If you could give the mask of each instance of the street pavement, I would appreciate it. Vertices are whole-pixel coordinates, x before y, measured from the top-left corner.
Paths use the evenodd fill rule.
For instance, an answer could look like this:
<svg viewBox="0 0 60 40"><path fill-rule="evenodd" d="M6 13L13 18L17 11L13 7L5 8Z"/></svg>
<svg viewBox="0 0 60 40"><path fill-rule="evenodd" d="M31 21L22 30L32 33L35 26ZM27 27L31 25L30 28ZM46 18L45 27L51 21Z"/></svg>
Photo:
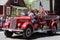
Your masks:
<svg viewBox="0 0 60 40"><path fill-rule="evenodd" d="M46 33L38 33L38 32L31 35L31 37L27 39L24 39L20 36L15 34L10 38L5 37L4 32L5 31L0 31L0 40L60 40L60 32L56 32L58 33L53 35L49 35Z"/></svg>

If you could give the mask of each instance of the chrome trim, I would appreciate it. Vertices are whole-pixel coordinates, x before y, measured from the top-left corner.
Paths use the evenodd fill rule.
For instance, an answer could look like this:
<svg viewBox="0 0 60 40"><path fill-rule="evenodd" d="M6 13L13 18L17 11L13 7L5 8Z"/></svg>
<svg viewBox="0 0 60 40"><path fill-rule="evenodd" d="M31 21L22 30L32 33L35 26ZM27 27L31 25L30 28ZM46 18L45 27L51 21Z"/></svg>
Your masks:
<svg viewBox="0 0 60 40"><path fill-rule="evenodd" d="M16 27L16 19L12 19L12 21L10 23L10 29L15 29Z"/></svg>
<svg viewBox="0 0 60 40"><path fill-rule="evenodd" d="M5 31L6 30L11 31L22 32L24 31L20 29L21 30L15 29L11 29L3 28L1 29Z"/></svg>

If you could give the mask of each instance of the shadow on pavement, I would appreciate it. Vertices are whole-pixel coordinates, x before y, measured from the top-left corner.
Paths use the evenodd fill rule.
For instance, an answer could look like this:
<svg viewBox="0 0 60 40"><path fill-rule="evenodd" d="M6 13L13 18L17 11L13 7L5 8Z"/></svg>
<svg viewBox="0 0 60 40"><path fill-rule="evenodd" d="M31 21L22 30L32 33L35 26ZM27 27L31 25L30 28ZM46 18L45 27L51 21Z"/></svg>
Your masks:
<svg viewBox="0 0 60 40"><path fill-rule="evenodd" d="M1 28L0 31L3 31Z"/></svg>
<svg viewBox="0 0 60 40"><path fill-rule="evenodd" d="M46 33L37 33L39 32L32 34L31 37L30 37L27 39L25 40L31 40L44 37L49 37L56 36L60 35L60 34L57 34L49 35ZM21 36L14 36L10 38L17 39L23 39L23 37Z"/></svg>

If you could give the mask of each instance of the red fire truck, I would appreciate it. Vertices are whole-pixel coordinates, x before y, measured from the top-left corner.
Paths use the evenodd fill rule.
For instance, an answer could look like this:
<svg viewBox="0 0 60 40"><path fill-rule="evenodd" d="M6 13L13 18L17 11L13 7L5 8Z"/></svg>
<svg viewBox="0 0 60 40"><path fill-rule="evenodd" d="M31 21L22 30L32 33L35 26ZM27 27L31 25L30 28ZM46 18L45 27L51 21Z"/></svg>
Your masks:
<svg viewBox="0 0 60 40"><path fill-rule="evenodd" d="M55 33L56 33L57 27L57 23L55 18L57 17L54 18L53 16L48 17L50 16L43 17L39 16L38 16L37 20L33 25L31 21L32 19L32 17L28 16L19 16L21 17L16 17L12 18L6 22L4 24L2 29L5 31L4 33L6 37L10 37L14 34L13 33L20 35L24 36L23 37L23 38L27 38L31 36L32 33L37 32L41 32L52 33L50 34Z"/></svg>

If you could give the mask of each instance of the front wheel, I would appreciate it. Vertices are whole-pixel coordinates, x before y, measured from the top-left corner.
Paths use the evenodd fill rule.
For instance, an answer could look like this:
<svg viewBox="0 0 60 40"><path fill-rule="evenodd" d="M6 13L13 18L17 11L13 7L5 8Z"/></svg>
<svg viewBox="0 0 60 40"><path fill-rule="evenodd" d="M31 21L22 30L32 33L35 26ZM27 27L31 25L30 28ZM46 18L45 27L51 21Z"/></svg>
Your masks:
<svg viewBox="0 0 60 40"><path fill-rule="evenodd" d="M4 33L6 37L10 37L14 34L13 33L9 31L5 31Z"/></svg>
<svg viewBox="0 0 60 40"><path fill-rule="evenodd" d="M31 36L32 32L32 28L28 27L28 29L27 27L25 31L24 29L23 38L27 38Z"/></svg>

